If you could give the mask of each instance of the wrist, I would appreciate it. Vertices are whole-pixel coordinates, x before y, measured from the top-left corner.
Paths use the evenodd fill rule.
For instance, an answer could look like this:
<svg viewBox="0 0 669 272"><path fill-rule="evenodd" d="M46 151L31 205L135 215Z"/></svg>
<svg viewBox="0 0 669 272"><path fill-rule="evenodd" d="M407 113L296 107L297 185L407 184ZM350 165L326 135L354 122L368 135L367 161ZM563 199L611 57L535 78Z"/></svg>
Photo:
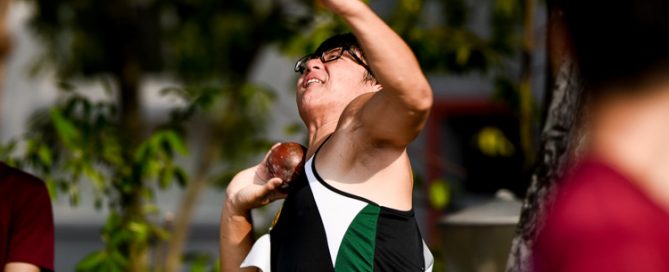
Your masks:
<svg viewBox="0 0 669 272"><path fill-rule="evenodd" d="M230 218L239 218L241 217L246 218L250 218L250 209L247 209L236 204L232 197L227 197L225 201L224 200L223 211L224 215Z"/></svg>
<svg viewBox="0 0 669 272"><path fill-rule="evenodd" d="M366 9L369 9L368 5L365 3L361 1L350 1L345 5L343 5L335 7L331 7L331 10L336 14L344 18L357 16L360 13Z"/></svg>

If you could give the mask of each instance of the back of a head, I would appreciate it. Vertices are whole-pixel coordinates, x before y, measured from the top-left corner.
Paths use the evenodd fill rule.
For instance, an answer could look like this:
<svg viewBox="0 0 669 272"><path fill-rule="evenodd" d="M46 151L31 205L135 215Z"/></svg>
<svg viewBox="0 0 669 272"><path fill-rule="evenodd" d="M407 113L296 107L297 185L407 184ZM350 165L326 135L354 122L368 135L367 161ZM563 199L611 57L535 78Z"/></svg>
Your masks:
<svg viewBox="0 0 669 272"><path fill-rule="evenodd" d="M607 95L602 90L619 89L631 90L659 79L669 78L669 1L665 0L561 0L566 25L574 51L575 55L583 76L592 95L596 96Z"/></svg>

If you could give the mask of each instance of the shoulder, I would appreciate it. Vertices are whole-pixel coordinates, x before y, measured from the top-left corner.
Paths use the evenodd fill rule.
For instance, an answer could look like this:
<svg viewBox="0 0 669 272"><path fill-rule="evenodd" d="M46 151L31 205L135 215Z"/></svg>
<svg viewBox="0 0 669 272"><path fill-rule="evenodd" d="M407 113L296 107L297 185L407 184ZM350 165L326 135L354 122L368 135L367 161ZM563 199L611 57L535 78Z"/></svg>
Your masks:
<svg viewBox="0 0 669 272"><path fill-rule="evenodd" d="M564 180L555 200L554 205L549 212L545 222L545 227L540 234L538 241L539 246L549 249L554 248L552 252L562 249L567 250L593 248L609 249L624 245L628 242L639 244L645 243L654 244L658 234L665 232L659 226L669 224L669 214L659 209L626 178L612 168L598 162L587 162L576 167L572 173ZM663 234L664 242L669 236Z"/></svg>
<svg viewBox="0 0 669 272"><path fill-rule="evenodd" d="M565 226L577 225L581 228L586 227L600 228L601 223L605 226L613 224L629 225L630 219L638 218L642 219L652 213L658 211L651 201L626 177L610 166L596 161L586 161L576 167L561 183L549 220L554 220Z"/></svg>
<svg viewBox="0 0 669 272"><path fill-rule="evenodd" d="M28 191L33 192L38 191L42 191L46 192L46 187L44 183L41 179L21 170L11 167L5 164L0 162L0 179L1 185L4 189L9 190L13 192L21 192Z"/></svg>
<svg viewBox="0 0 669 272"><path fill-rule="evenodd" d="M587 162L576 167L572 173L566 178L545 221L544 228L540 233L534 246L535 258L541 267L552 266L565 268L574 265L571 269L559 269L550 271L589 271L584 267L602 267L607 264L621 264L651 256L647 263L656 263L666 268L667 262L663 261L669 254L669 236L665 230L669 225L669 215L654 204L625 177L612 168L598 162Z"/></svg>

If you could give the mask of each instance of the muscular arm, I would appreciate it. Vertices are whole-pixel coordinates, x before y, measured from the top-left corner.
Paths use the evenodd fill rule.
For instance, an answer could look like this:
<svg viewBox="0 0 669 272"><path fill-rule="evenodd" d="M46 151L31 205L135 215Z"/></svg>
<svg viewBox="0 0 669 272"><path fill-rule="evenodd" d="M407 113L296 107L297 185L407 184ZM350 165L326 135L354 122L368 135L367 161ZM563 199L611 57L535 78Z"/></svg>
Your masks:
<svg viewBox="0 0 669 272"><path fill-rule="evenodd" d="M277 178L270 179L266 182L256 174L256 166L245 170L237 174L230 183L226 190L226 199L222 209L220 223L220 247L221 271L227 272L238 271L256 271L256 268L244 269L239 269L240 265L250 250L253 244L253 227L251 219L250 212L253 208L265 205L272 201L285 196L275 191L281 185L281 180Z"/></svg>
<svg viewBox="0 0 669 272"><path fill-rule="evenodd" d="M422 128L428 115L432 102L432 91L414 55L408 45L363 2L356 0L323 0L323 3L344 19L351 27L366 54L368 63L377 79L384 88L370 98L359 112L357 118L364 129L364 138L391 144L398 147L404 147L413 140Z"/></svg>
<svg viewBox="0 0 669 272"><path fill-rule="evenodd" d="M249 251L253 243L253 234L252 236L253 227L250 214L250 210L245 210L235 206L233 199L229 193L226 197L221 214L220 225L220 247L221 271L243 271L239 267L244 258ZM247 177L249 172L254 173L249 168L236 176L231 183L238 179ZM254 271L252 268L245 271Z"/></svg>

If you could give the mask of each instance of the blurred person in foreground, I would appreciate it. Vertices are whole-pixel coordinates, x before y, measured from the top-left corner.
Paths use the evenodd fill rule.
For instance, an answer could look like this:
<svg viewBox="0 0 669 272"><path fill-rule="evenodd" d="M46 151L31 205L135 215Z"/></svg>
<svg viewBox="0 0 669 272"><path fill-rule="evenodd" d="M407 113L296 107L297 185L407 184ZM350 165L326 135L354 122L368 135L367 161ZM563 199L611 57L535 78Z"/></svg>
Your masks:
<svg viewBox="0 0 669 272"><path fill-rule="evenodd" d="M0 267L0 271L13 272L53 271L54 253L54 228L51 202L45 185L40 179L0 162Z"/></svg>
<svg viewBox="0 0 669 272"><path fill-rule="evenodd" d="M282 181L277 178L264 180L264 163L241 172L233 178L226 191L227 196L221 216L220 243L222 271L238 271L241 263L252 271L383 271L431 271L432 258L419 233L412 207L413 178L406 148L423 127L432 104L431 89L412 52L405 42L395 33L365 4L358 0L321 0L323 5L344 19L352 29L353 33L335 36L323 42L315 52L299 60L294 69L300 73L296 88L297 105L301 117L308 129L307 163L304 168L307 180L288 194L278 218L270 232L253 244L250 210L287 196L277 191Z"/></svg>
<svg viewBox="0 0 669 272"><path fill-rule="evenodd" d="M586 83L586 117L584 123L586 155L577 164L562 183L552 208L534 247L533 265L536 271L669 271L669 16L669 1L663 0L562 0L564 19L576 59Z"/></svg>

